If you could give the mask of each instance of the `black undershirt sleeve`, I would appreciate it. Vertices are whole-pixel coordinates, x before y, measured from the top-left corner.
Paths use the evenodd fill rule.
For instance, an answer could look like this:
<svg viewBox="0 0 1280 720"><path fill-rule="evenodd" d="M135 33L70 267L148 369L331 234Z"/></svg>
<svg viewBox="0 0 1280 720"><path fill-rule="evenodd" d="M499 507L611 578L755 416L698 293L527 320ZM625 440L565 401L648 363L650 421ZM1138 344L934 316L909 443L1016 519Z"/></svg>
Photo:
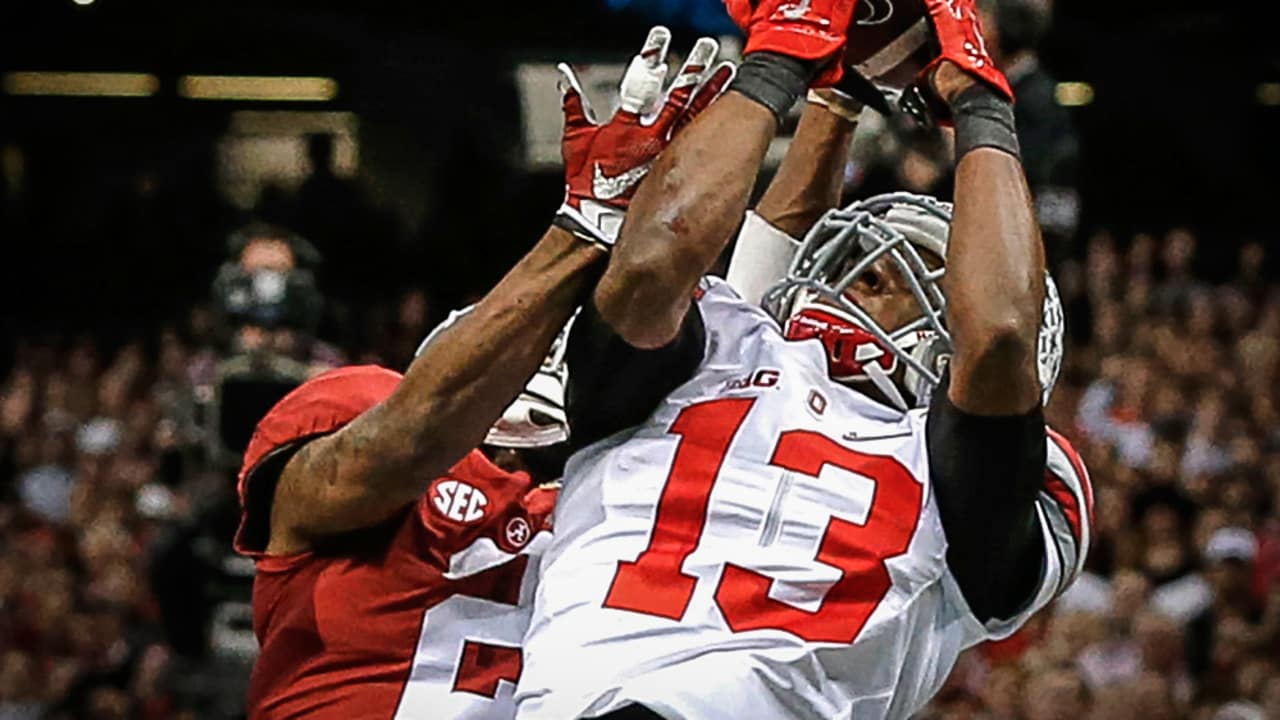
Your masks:
<svg viewBox="0 0 1280 720"><path fill-rule="evenodd" d="M570 445L575 451L619 431L642 423L673 390L692 377L704 357L706 332L702 316L696 303L691 304L677 336L666 346L650 350L639 349L629 344L600 316L590 299L583 307L570 332L566 357L569 372L566 393L566 408L570 430Z"/></svg>
<svg viewBox="0 0 1280 720"><path fill-rule="evenodd" d="M1035 509L1036 498L1044 485L1047 453L1043 412L1040 406L1021 416L986 417L967 414L954 406L948 396L949 376L934 391L926 426L930 471L948 547L947 563L973 613L982 621L1012 618L1033 599L1042 569L1044 550Z"/></svg>

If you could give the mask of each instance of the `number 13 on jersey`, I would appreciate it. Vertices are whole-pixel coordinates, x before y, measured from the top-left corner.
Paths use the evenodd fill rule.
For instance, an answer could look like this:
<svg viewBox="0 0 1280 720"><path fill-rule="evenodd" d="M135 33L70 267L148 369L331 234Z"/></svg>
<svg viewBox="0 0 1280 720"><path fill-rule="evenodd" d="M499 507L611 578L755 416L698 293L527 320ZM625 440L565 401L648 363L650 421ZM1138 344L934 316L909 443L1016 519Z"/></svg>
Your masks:
<svg viewBox="0 0 1280 720"><path fill-rule="evenodd" d="M857 524L834 516L829 519L814 560L841 571L815 611L795 607L769 597L773 579L753 570L726 562L714 598L730 629L736 632L764 629L784 630L810 642L852 643L892 585L885 561L906 553L921 513L923 490L907 468L892 457L856 452L815 431L792 430L779 433L769 464L788 471L817 477L828 464L873 480L876 489L864 524ZM649 545L634 561L621 561L603 606L681 620L687 609L699 578L683 571L684 562L698 547L706 524L711 494L734 439L755 403L754 398L726 398L691 405L681 411L668 432L681 438L659 501Z"/></svg>

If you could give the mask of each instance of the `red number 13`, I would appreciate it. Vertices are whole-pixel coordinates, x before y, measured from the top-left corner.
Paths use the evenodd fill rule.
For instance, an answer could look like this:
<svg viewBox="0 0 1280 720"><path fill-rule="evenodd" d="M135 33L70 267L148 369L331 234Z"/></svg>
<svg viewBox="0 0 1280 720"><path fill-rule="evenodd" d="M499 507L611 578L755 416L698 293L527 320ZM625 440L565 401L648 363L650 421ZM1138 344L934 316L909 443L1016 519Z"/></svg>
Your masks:
<svg viewBox="0 0 1280 720"><path fill-rule="evenodd" d="M781 433L770 464L786 470L817 477L826 464L875 480L876 486L865 524L860 525L832 516L819 545L815 561L840 569L841 576L828 591L816 611L807 611L768 597L772 578L727 562L714 597L731 630L781 629L813 642L852 643L892 585L885 561L905 553L919 521L923 491L909 471L892 457L866 454L851 450L818 433L801 429ZM668 432L681 438L659 502L649 545L634 561L621 561L603 606L680 620L685 614L698 578L682 572L684 561L697 549L705 526L711 492L733 440L755 401L751 397L715 400L689 406L682 411Z"/></svg>

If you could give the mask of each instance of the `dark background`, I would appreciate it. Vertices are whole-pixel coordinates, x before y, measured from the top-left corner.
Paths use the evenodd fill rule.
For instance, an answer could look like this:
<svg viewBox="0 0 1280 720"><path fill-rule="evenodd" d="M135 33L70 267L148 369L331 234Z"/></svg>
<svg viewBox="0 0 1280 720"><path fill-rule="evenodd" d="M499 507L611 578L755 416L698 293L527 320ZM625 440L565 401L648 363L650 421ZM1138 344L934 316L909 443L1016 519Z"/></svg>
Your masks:
<svg viewBox="0 0 1280 720"><path fill-rule="evenodd" d="M636 11L614 12L594 0L481 3L391 2L144 2L101 0L83 8L68 2L16 0L0 4L0 70L111 70L155 73L161 80L161 92L147 99L0 97L0 144L20 147L26 171L22 193L4 189L0 297L5 335L87 329L110 334L172 321L181 308L205 295L227 232L245 219L220 201L211 185L212 147L237 103L192 101L177 97L176 77L185 73L329 75L340 81L341 95L320 109L354 110L360 120L362 158L395 158L430 191L419 228L390 217L368 233L381 238L368 246L353 228L350 254L363 268L358 281L371 288L395 288L418 281L434 288L436 313L488 285L532 240L559 198L559 177L516 170L521 120L510 68L520 59L621 59L651 20ZM1269 234L1270 205L1280 189L1279 107L1262 106L1254 95L1259 82L1280 80L1280 49L1268 36L1278 10L1246 12L1241 4L1182 1L1109 3L1060 0L1041 54L1057 79L1089 81L1097 91L1093 104L1073 110L1082 138L1082 236L1103 227L1125 236L1157 218L1168 225L1189 224L1202 235L1200 260L1211 274L1226 271L1229 255L1212 249ZM394 242L397 262L381 262L380 242ZM361 165L362 181L379 171L375 162Z"/></svg>

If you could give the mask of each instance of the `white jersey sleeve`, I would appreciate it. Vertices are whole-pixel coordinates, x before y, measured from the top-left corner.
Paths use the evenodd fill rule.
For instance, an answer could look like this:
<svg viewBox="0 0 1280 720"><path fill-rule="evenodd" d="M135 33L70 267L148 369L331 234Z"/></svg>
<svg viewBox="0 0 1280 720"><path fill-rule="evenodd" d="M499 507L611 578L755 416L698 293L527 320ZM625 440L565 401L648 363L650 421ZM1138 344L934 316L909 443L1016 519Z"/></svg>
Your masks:
<svg viewBox="0 0 1280 720"><path fill-rule="evenodd" d="M726 276L726 282L743 298L750 302L761 302L766 291L784 277L800 245L799 241L774 226L752 211L748 211L736 241Z"/></svg>

